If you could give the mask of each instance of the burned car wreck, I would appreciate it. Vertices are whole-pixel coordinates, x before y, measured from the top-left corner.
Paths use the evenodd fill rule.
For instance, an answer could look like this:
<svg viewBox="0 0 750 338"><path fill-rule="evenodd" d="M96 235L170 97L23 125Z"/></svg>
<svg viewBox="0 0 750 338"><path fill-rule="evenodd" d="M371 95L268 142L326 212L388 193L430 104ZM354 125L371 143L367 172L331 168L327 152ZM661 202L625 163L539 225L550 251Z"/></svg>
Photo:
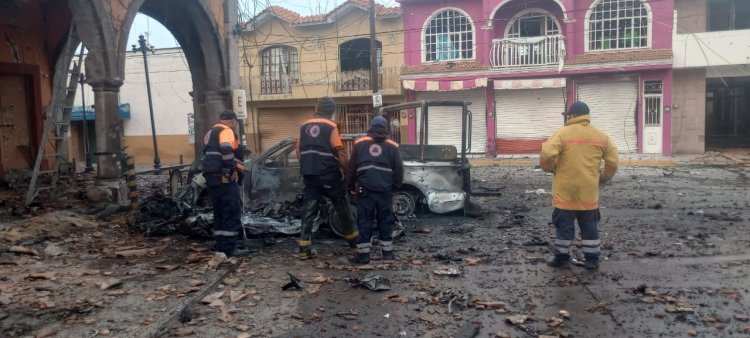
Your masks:
<svg viewBox="0 0 750 338"><path fill-rule="evenodd" d="M420 101L380 108L380 113L415 108L422 109L419 144L402 144L400 149L404 165L404 180L401 190L394 192L393 207L398 220L394 238L403 233L404 227L401 221L413 218L418 209L439 214L462 211L465 215L471 213L470 167L466 155L467 149L471 148L470 137L471 114L467 107L471 103L460 101ZM242 194L245 213L242 218L245 236L255 236L274 233L290 235L299 234L301 226L300 208L302 203L303 183L295 150L296 140L288 137L255 158L245 161L245 175ZM152 196L141 207L138 231L150 235L179 232L194 236L205 237L211 234L212 214L205 196L205 181L199 168L193 167L188 177L188 183L172 198L159 194ZM459 152L453 145L429 145L427 137L429 109L433 106L454 107L461 112L463 129L461 137L463 149ZM323 207L315 222L314 231L326 224L335 234L340 235L338 220L329 202L327 207ZM351 141L360 135L344 135L345 141ZM168 214L162 211L171 210Z"/></svg>

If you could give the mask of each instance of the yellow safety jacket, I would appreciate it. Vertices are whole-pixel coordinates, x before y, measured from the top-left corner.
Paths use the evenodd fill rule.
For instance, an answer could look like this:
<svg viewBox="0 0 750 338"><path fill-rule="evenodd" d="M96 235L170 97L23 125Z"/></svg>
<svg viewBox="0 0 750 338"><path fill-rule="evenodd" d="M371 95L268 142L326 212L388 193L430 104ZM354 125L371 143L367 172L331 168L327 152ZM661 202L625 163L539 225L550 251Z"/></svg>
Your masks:
<svg viewBox="0 0 750 338"><path fill-rule="evenodd" d="M566 210L593 210L598 208L599 182L611 179L614 175L618 167L618 152L617 148L609 136L599 129L590 125L590 115L583 115L572 118L543 144L540 156L540 166L544 171L554 173L552 192L552 203L554 207ZM601 173L601 165L603 159L605 163L603 173Z"/></svg>

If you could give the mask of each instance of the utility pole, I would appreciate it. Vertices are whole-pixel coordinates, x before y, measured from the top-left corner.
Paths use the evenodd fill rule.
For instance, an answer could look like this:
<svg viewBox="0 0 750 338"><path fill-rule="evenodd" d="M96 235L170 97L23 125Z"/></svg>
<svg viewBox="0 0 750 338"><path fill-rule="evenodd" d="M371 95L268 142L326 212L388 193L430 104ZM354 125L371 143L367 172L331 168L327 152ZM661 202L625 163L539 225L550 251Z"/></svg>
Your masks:
<svg viewBox="0 0 750 338"><path fill-rule="evenodd" d="M146 82L151 126L154 151L154 167L158 172L161 167L160 159L158 153L158 149L155 128L154 116L151 90L148 66L147 52L155 53L153 46L149 46L143 35L139 35L139 46L133 45L132 44L133 52L141 52L144 60L144 67Z"/></svg>
<svg viewBox="0 0 750 338"><path fill-rule="evenodd" d="M371 89L373 94L373 107L376 108L382 106L382 98L379 93L378 76L377 49L376 31L375 22L375 0L369 0L369 7L370 39L370 57L371 61L370 74L371 79L370 80Z"/></svg>

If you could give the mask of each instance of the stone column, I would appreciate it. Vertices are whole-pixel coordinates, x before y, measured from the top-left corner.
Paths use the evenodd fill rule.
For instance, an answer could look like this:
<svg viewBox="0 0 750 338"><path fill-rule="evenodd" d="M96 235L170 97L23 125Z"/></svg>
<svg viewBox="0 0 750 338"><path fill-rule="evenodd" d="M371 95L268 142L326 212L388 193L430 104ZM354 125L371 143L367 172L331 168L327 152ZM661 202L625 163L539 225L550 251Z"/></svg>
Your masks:
<svg viewBox="0 0 750 338"><path fill-rule="evenodd" d="M120 159L120 155L122 148L122 138L123 136L122 125L118 117L119 95L119 89L122 84L122 81L111 80L113 81L97 82L90 83L94 92L96 140L97 150L97 178L102 179L119 179L122 175L122 169Z"/></svg>
<svg viewBox="0 0 750 338"><path fill-rule="evenodd" d="M194 94L195 124L196 141L195 143L196 159L201 159L203 147L203 137L208 131L214 123L218 122L220 113L224 110L231 109L229 95L227 91L205 91L201 94L197 95Z"/></svg>

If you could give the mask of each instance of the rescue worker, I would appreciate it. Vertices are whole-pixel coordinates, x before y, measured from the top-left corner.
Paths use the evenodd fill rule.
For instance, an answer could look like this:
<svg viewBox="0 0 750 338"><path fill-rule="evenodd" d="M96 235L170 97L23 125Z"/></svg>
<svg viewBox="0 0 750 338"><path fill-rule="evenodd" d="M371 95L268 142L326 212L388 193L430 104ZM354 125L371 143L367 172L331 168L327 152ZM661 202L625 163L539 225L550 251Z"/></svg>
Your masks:
<svg viewBox="0 0 750 338"><path fill-rule="evenodd" d="M236 248L236 243L241 224L241 215L242 209L239 185L242 181L244 168L243 161L243 151L239 145L238 136L234 130L237 126L237 114L232 111L225 111L220 114L220 122L214 125L205 135L202 165L207 187L211 196L214 213L213 226L214 224L215 249L229 256L239 256L247 254L247 250Z"/></svg>
<svg viewBox="0 0 750 338"><path fill-rule="evenodd" d="M556 229L555 256L547 265L557 268L570 268L570 248L575 236L575 221L577 220L580 229L586 269L595 270L599 268L600 240L597 227L600 217L598 202L599 192L599 184L608 181L614 176L618 166L618 150L610 137L599 129L591 125L589 107L583 102L579 101L572 104L567 111L563 113L567 120L564 126L556 132L543 144L540 156L540 166L544 171L554 173L552 192L552 202L554 208L552 219ZM599 169L604 159L604 170Z"/></svg>
<svg viewBox="0 0 750 338"><path fill-rule="evenodd" d="M398 143L388 138L387 120L383 117L378 115L373 120L366 136L360 138L355 141L349 165L349 176L348 187L353 196L357 196L357 222L359 233L357 248L357 254L348 260L353 264L368 264L370 259L373 220L377 219L378 228L383 260L394 260L394 256L392 240L392 233L395 226L395 216L393 210L393 191L399 189L403 181L404 171Z"/></svg>
<svg viewBox="0 0 750 338"><path fill-rule="evenodd" d="M329 97L323 97L318 100L313 118L304 122L300 128L300 135L297 141L297 155L300 160L300 172L304 182L304 188L302 224L297 257L301 260L306 260L317 256L317 252L311 249L313 224L320 210L320 202L323 197L330 199L334 206L334 211L338 217L341 229L352 250L356 249L356 243L358 235L346 196L345 175L348 161L337 124L331 119L336 110L336 102Z"/></svg>

